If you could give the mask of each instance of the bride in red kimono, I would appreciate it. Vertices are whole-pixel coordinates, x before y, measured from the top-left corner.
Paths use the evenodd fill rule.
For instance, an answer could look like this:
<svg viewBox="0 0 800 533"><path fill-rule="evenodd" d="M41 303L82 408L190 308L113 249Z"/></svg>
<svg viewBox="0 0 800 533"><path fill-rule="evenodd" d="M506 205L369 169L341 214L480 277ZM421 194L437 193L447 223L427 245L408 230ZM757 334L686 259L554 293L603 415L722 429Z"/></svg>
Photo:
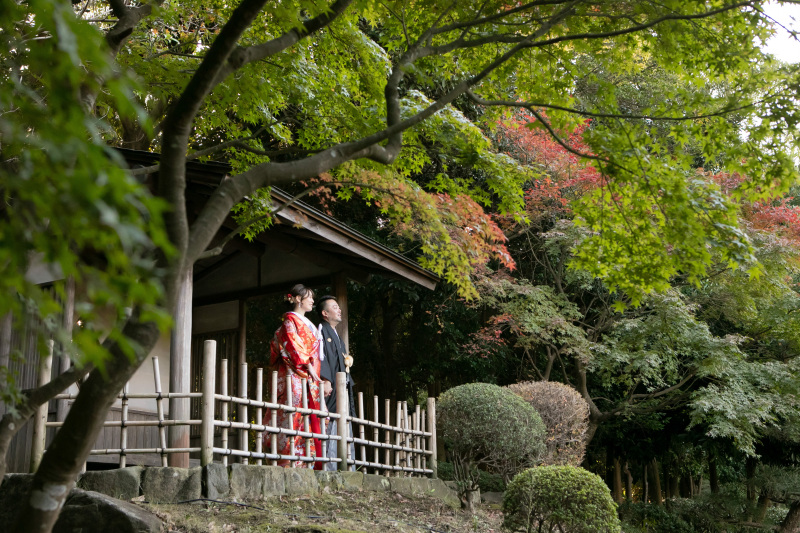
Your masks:
<svg viewBox="0 0 800 533"><path fill-rule="evenodd" d="M320 410L320 400L319 376L322 353L321 337L317 329L305 314L314 308L314 292L301 284L296 284L286 296L287 301L293 310L284 314L282 324L276 332L270 346L272 368L278 371L278 403L287 404L287 394L291 394L292 406L302 406L302 379L307 381L308 408ZM291 455L291 444L294 440L294 455L305 456L305 438L298 436L294 437L279 433L277 440L278 444L278 453L282 455ZM303 430L303 416L299 413L288 413L278 409L277 414L277 427L298 430ZM317 415L309 415L311 433L320 433L320 424ZM315 438L311 447L311 457L322 456L321 442ZM302 461L295 461L294 467L308 468L311 463ZM264 434L264 448L269 450L270 434ZM267 409L263 424L269 424L271 419L271 411ZM277 463L285 467L291 464L291 460L282 460ZM287 376L291 376L291 390L287 392ZM315 463L317 469L321 469L324 463Z"/></svg>

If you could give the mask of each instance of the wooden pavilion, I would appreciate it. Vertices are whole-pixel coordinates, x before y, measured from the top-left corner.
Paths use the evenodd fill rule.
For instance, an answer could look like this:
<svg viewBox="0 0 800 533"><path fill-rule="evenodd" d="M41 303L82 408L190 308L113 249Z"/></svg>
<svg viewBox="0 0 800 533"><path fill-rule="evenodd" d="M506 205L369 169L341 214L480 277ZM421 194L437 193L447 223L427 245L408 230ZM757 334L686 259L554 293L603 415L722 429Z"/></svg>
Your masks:
<svg viewBox="0 0 800 533"><path fill-rule="evenodd" d="M183 282L172 334L160 340L153 352L161 362L157 367L159 381L171 392L187 392L200 390L202 340L217 339L220 355L239 365L245 362L247 339L246 309L248 300L286 292L294 284L300 282L313 287L331 287L342 308L343 321L337 328L344 342L348 344L347 280L366 284L374 274L409 281L430 289L435 288L439 278L414 262L303 202L293 202L291 195L273 188L272 197L274 204L282 207L277 216L277 223L250 242L240 237L230 240L219 255L198 261ZM231 170L227 164L188 162L187 167L187 210L191 221L213 191ZM31 431L27 427L17 435L7 457L9 472L28 471ZM129 391L152 391L156 371L153 365L144 364L129 383ZM38 355L31 351L17 369L23 381L22 389L35 386ZM188 399L173 399L169 403L170 416L177 419L197 418L198 405L192 405ZM120 150L132 169L157 164L159 154L129 150ZM187 427L174 427L169 433L169 447L188 448L193 436ZM153 418L155 409L151 402L132 402L129 409L133 417ZM236 228L237 224L229 217L212 243L212 248ZM94 448L112 448L115 432L103 431ZM35 274L37 283L52 283L58 279L45 268L39 268ZM189 454L170 454L170 465L189 467ZM24 347L24 334L12 335L8 350ZM66 412L51 401L50 420L62 419ZM143 431L139 437L144 448L155 437L154 432ZM230 373L229 391L238 391L237 372ZM53 373L60 372L59 365L54 363ZM147 456L138 458L144 463L149 463ZM116 406L109 415L112 420L115 415ZM0 414L6 410L0 404Z"/></svg>

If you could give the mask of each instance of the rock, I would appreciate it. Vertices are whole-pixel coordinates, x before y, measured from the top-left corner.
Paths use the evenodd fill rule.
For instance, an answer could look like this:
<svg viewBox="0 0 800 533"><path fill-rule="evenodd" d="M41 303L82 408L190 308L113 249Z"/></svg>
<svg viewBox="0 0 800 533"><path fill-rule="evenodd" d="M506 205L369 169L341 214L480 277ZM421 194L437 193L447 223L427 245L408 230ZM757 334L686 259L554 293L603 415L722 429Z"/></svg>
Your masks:
<svg viewBox="0 0 800 533"><path fill-rule="evenodd" d="M147 501L154 503L171 503L201 498L202 478L202 467L196 467L191 469L168 467L149 467L144 470L142 481L142 492Z"/></svg>
<svg viewBox="0 0 800 533"><path fill-rule="evenodd" d="M227 497L230 493L230 481L227 467L219 463L213 463L203 467L202 492L206 498L213 499L217 499Z"/></svg>
<svg viewBox="0 0 800 533"><path fill-rule="evenodd" d="M111 532L120 533L158 533L163 531L163 524L156 516L133 504L96 492L73 489L53 529L53 533Z"/></svg>
<svg viewBox="0 0 800 533"><path fill-rule="evenodd" d="M494 504L502 505L503 502L504 492L486 492L481 494L481 500L483 503Z"/></svg>
<svg viewBox="0 0 800 533"><path fill-rule="evenodd" d="M232 496L238 500L258 500L273 496L278 496L286 494L284 468L275 466L267 466L232 464L230 468L230 488Z"/></svg>
<svg viewBox="0 0 800 533"><path fill-rule="evenodd" d="M310 496L319 494L320 489L320 485L318 481L314 470L305 468L288 468L284 470L284 478L286 494L291 496L308 495Z"/></svg>
<svg viewBox="0 0 800 533"><path fill-rule="evenodd" d="M344 472L340 472L343 480L343 489L347 491L357 491L362 490L364 474L362 472L354 471L348 471Z"/></svg>
<svg viewBox="0 0 800 533"><path fill-rule="evenodd" d="M447 485L441 479L431 479L429 482L430 490L429 494L433 497L442 500L445 504L454 509L460 509L461 503L458 493Z"/></svg>
<svg viewBox="0 0 800 533"><path fill-rule="evenodd" d="M430 488L428 478L396 477L389 477L391 490L406 497L416 497L426 495Z"/></svg>
<svg viewBox="0 0 800 533"><path fill-rule="evenodd" d="M144 468L140 466L133 466L119 469L96 471L87 471L78 480L77 486L82 489L101 493L116 498L124 500L129 500L137 497L140 493L141 478Z"/></svg>
<svg viewBox="0 0 800 533"><path fill-rule="evenodd" d="M9 531L15 520L21 503L26 498L31 486L33 478L33 474L6 474L0 487L0 531Z"/></svg>
<svg viewBox="0 0 800 533"><path fill-rule="evenodd" d="M322 491L333 492L343 490L344 486L344 482L341 474L337 471L319 471L315 473Z"/></svg>
<svg viewBox="0 0 800 533"><path fill-rule="evenodd" d="M54 526L53 533L83 533L98 532L133 533L155 533L163 531L163 525L156 516L133 504L96 492L75 488L70 492L58 520ZM21 502L26 498L33 479L32 474L11 474L5 476L0 487L0 531L7 531L11 529Z"/></svg>
<svg viewBox="0 0 800 533"><path fill-rule="evenodd" d="M372 474L365 474L363 478L363 490L372 491L387 491L391 489L389 478L383 476Z"/></svg>

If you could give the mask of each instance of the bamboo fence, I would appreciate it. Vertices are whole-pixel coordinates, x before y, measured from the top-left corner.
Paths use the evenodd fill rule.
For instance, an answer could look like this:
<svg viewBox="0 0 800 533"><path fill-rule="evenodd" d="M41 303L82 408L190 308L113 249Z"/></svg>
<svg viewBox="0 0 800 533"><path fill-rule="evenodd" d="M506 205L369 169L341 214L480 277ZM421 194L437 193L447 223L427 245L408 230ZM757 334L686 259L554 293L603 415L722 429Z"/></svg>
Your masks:
<svg viewBox="0 0 800 533"><path fill-rule="evenodd" d="M285 404L278 403L278 372L272 372L269 386L265 392L263 368L256 369L255 393L251 399L247 391L248 365L242 364L239 369L240 396L230 395L227 389L228 361L222 358L219 370L219 387L217 383L216 340L205 340L203 348L203 376L201 392L175 393L162 391L157 357L152 358L154 374L154 393L131 393L127 384L118 397L121 405L121 420L107 420L104 427L119 428L119 448L92 449L91 455L119 455L119 467L126 467L128 455L151 454L159 455L162 466L167 466L169 454L197 454L203 467L217 460L227 465L232 456L244 464L276 464L280 461L336 463L339 470L357 468L363 471L388 476L436 476L435 399L429 398L425 410L418 405L410 411L407 402L395 402L393 419L391 400L384 400L384 421L379 420L379 397L373 396L373 420L366 419L363 393L357 393L357 417L350 416L345 372L337 374L337 412L328 412L323 400L321 410L309 408L308 398L304 391L300 405L293 405L290 393ZM172 420L165 414L164 401L174 398L201 398L201 420ZM200 426L199 446L180 448L167 447L166 428L170 426ZM158 432L158 447L128 447L130 428L155 427ZM154 401L156 418L152 420L129 420L128 404L131 399L150 399ZM289 454L278 454L278 434L303 437L304 442L302 450L295 450L292 438ZM301 414L301 427L294 427L290 416L290 427L277 427L277 411ZM344 439L338 435L327 435L327 422L336 420L338 427L351 426L350 436ZM326 443L332 439L338 442L336 457L325 457ZM312 457L313 438L322 441L323 457ZM320 419L321 433L311 432L310 415L315 415ZM45 431L38 431L34 448L44 450ZM55 400L73 401L77 395L61 394ZM47 427L60 428L63 422L46 422ZM265 442L269 442L269 451L263 449ZM308 390L304 379L302 391ZM268 421L263 415L269 411ZM287 381L287 391L292 389Z"/></svg>

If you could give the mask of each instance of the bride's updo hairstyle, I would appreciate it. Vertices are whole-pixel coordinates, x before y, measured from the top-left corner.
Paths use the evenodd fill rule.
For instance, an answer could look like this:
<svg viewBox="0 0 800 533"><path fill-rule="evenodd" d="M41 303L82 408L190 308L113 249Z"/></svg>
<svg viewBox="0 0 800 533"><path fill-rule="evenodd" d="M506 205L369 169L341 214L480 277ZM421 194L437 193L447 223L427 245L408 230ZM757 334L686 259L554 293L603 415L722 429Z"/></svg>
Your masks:
<svg viewBox="0 0 800 533"><path fill-rule="evenodd" d="M299 295L302 299L308 296L314 297L314 291L307 287L302 284L295 284L291 289L284 297L284 301L290 310L294 308L293 298Z"/></svg>

